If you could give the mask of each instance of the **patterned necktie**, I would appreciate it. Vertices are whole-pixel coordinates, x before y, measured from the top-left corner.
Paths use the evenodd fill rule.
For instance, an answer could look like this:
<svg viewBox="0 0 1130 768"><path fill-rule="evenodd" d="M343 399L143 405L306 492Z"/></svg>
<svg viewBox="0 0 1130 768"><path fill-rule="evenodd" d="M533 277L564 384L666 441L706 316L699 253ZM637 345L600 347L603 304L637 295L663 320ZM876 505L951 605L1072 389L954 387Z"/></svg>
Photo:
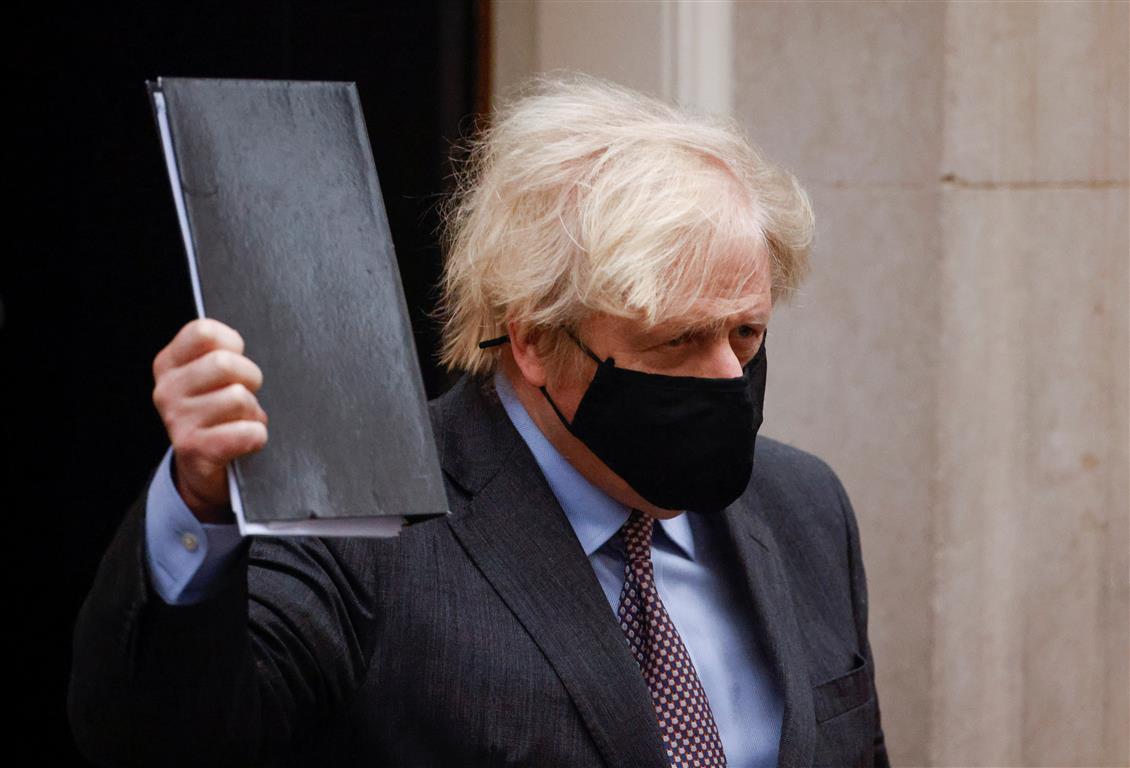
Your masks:
<svg viewBox="0 0 1130 768"><path fill-rule="evenodd" d="M622 529L626 552L625 581L622 589L618 611L619 621L650 690L665 747L672 766L726 766L726 759L709 703L688 653L656 590L651 550L654 518L634 510Z"/></svg>

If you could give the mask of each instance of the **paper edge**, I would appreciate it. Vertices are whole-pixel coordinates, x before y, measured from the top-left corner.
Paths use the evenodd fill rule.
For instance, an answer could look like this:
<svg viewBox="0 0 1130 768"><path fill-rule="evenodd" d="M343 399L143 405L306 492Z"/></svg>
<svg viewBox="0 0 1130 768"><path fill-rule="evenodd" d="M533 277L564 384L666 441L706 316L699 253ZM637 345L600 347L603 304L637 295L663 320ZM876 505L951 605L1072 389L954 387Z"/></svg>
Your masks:
<svg viewBox="0 0 1130 768"><path fill-rule="evenodd" d="M266 523L248 522L241 527L241 535L277 536L356 537L379 538L397 537L406 523L406 518L402 516L384 516L367 518L327 518L308 520L282 521L274 521Z"/></svg>

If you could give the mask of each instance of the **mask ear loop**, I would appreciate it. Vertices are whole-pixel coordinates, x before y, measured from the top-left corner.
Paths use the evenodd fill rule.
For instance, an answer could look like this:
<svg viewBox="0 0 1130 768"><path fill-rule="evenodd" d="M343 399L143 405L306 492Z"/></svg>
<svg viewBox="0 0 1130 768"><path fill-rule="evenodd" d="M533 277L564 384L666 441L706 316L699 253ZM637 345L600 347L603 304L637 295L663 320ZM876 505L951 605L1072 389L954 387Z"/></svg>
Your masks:
<svg viewBox="0 0 1130 768"><path fill-rule="evenodd" d="M607 362L614 365L614 358L609 358L603 362L590 348L575 335L571 328L565 327L565 331L578 347L599 366ZM548 393L547 389L544 385L539 388L542 393L566 428L572 431L571 425ZM484 349L502 345L509 342L509 335L504 335L479 342L477 347Z"/></svg>
<svg viewBox="0 0 1130 768"><path fill-rule="evenodd" d="M585 353L599 365L603 362L593 351L578 338L570 328L566 327L563 329L579 347ZM478 342L478 349L486 349L501 345L510 342L509 335L503 335L494 338Z"/></svg>
<svg viewBox="0 0 1130 768"><path fill-rule="evenodd" d="M563 424L572 432L571 424L567 421L565 417L548 393L546 386L542 385L539 389L545 398L549 403Z"/></svg>
<svg viewBox="0 0 1130 768"><path fill-rule="evenodd" d="M588 346L577 337L571 328L566 327L564 330L583 352L595 362L600 365L607 361L602 361ZM614 364L614 360L610 357L608 361Z"/></svg>
<svg viewBox="0 0 1130 768"><path fill-rule="evenodd" d="M485 349L501 345L510 341L508 335L503 335L492 339L482 341L478 343L478 349Z"/></svg>
<svg viewBox="0 0 1130 768"><path fill-rule="evenodd" d="M607 362L614 365L614 361L611 357L606 361L601 361L599 357L585 344L577 337L571 328L565 327L565 331L584 353L600 366ZM570 423L563 414L549 394L546 386L543 385L539 388L563 424L572 432L572 427Z"/></svg>

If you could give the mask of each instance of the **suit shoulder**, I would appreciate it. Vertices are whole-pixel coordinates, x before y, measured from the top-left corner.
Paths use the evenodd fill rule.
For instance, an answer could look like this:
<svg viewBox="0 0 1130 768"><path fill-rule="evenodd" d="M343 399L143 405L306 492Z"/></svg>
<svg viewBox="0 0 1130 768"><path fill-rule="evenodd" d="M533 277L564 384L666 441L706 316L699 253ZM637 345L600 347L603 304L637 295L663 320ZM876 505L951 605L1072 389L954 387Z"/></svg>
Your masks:
<svg viewBox="0 0 1130 768"><path fill-rule="evenodd" d="M448 389L436 397L428 401L427 406L433 426L437 427L461 409L467 407L468 402L479 400L496 403L500 402L491 377L477 376L462 374Z"/></svg>
<svg viewBox="0 0 1130 768"><path fill-rule="evenodd" d="M828 464L817 456L781 442L759 436L757 440L753 474L750 489L755 500L756 513L780 535L801 545L807 545L822 539L838 549L854 524L853 512L842 483Z"/></svg>
<svg viewBox="0 0 1130 768"><path fill-rule="evenodd" d="M437 396L431 399L427 403L427 410L434 426L438 426L442 421L445 414L449 411L456 396L456 392L460 387L465 385L465 377L462 377L453 385Z"/></svg>
<svg viewBox="0 0 1130 768"><path fill-rule="evenodd" d="M757 438L752 482L762 497L768 494L772 498L790 502L793 507L799 503L832 504L838 507L840 499L844 494L842 485L836 474L824 460L810 453L776 440L760 436Z"/></svg>

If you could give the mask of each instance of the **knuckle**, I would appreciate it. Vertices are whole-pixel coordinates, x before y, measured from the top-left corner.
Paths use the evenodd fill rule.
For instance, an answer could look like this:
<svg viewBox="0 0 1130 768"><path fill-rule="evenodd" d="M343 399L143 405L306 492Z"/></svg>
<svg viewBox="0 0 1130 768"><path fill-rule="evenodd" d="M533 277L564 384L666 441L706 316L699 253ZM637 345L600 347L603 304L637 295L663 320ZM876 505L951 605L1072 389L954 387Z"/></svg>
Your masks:
<svg viewBox="0 0 1130 768"><path fill-rule="evenodd" d="M244 345L244 341L241 335L232 327L218 320L211 318L205 318L201 321L206 323L209 339L214 347L231 349L237 352L242 352Z"/></svg>
<svg viewBox="0 0 1130 768"><path fill-rule="evenodd" d="M161 415L167 424L179 425L183 423L189 423L190 421L184 412L186 410L183 406L183 403L175 399L169 398L166 402Z"/></svg>
<svg viewBox="0 0 1130 768"><path fill-rule="evenodd" d="M250 379L249 383L252 390L256 391L261 388L263 381L263 373L260 367L252 361L250 361Z"/></svg>
<svg viewBox="0 0 1130 768"><path fill-rule="evenodd" d="M234 371L234 365L232 353L224 349L217 349L208 353L210 363L214 370L226 378L230 377Z"/></svg>
<svg viewBox="0 0 1130 768"><path fill-rule="evenodd" d="M209 343L214 341L216 337L216 331L213 325L213 321L207 318L197 318L188 324L191 336L196 340L200 342Z"/></svg>
<svg viewBox="0 0 1130 768"><path fill-rule="evenodd" d="M195 455L196 450L196 446L192 438L192 433L184 428L179 422L170 422L167 426L170 441L176 452L186 459Z"/></svg>
<svg viewBox="0 0 1130 768"><path fill-rule="evenodd" d="M254 403L254 398L242 383L237 382L230 385L224 391L225 398L229 403L237 408L241 413L247 411Z"/></svg>
<svg viewBox="0 0 1130 768"><path fill-rule="evenodd" d="M175 402L168 382L163 377L155 385L152 391L152 400L159 413L163 415L171 409Z"/></svg>
<svg viewBox="0 0 1130 768"><path fill-rule="evenodd" d="M224 435L224 447L225 453L231 456L237 456L245 452L248 439L246 431L242 422L233 422L229 426Z"/></svg>
<svg viewBox="0 0 1130 768"><path fill-rule="evenodd" d="M247 426L245 433L246 437L245 441L245 445L248 450L259 450L267 441L267 430L265 426L258 422L246 422Z"/></svg>
<svg viewBox="0 0 1130 768"><path fill-rule="evenodd" d="M256 398L246 387L241 384L240 389L239 396L241 404L246 412L250 414L255 414L259 409L259 405Z"/></svg>

